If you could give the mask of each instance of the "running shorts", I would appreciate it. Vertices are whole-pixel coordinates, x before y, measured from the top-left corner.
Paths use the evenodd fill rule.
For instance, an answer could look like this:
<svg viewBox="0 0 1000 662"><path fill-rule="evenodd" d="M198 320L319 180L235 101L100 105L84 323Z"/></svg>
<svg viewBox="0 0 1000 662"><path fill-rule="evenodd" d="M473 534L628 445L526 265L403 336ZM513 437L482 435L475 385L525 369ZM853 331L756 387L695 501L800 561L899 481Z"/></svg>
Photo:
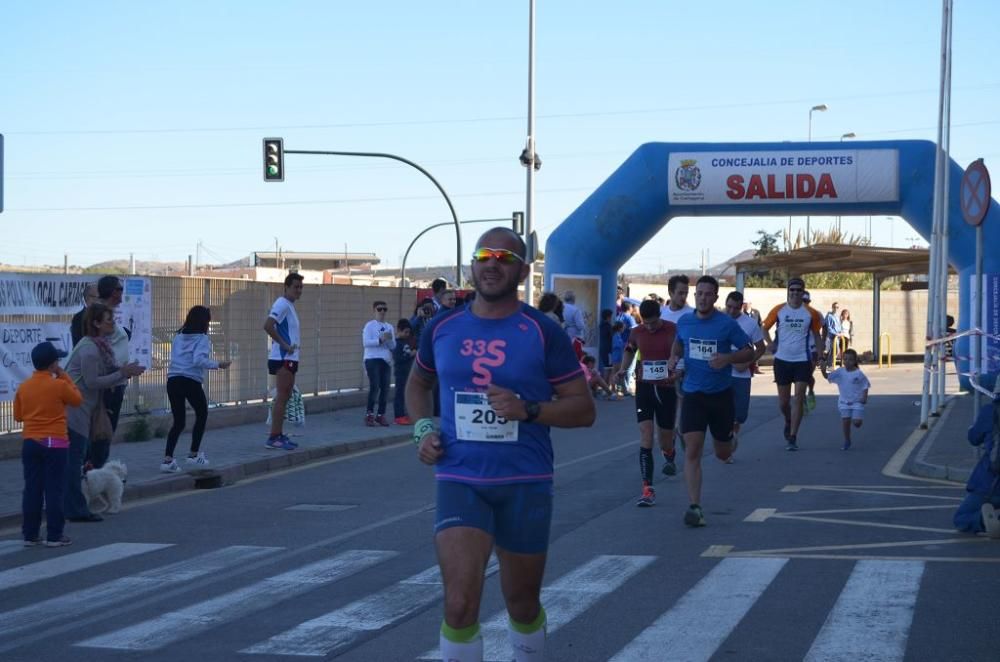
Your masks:
<svg viewBox="0 0 1000 662"><path fill-rule="evenodd" d="M658 385L648 382L637 382L635 400L637 419L639 423L655 419L659 429L674 429L677 406L676 388L672 385Z"/></svg>
<svg viewBox="0 0 1000 662"><path fill-rule="evenodd" d="M747 421L749 412L752 379L748 378L733 377L732 382L732 388L734 407L734 414L735 422L741 425Z"/></svg>
<svg viewBox="0 0 1000 662"><path fill-rule="evenodd" d="M435 523L435 533L454 527L471 527L483 530L494 537L496 546L510 552L522 554L537 554L546 552L548 547L553 501L553 484L549 482L536 482L499 485L478 485L442 480L437 480L437 507Z"/></svg>
<svg viewBox="0 0 1000 662"><path fill-rule="evenodd" d="M278 371L284 366L287 370L293 374L297 373L299 362L297 361L268 359L268 371L270 375L277 375Z"/></svg>
<svg viewBox="0 0 1000 662"><path fill-rule="evenodd" d="M731 388L715 393L694 392L685 393L682 403L682 410L681 421L682 433L711 431L712 437L717 441L726 442L731 440L734 420L734 398Z"/></svg>
<svg viewBox="0 0 1000 662"><path fill-rule="evenodd" d="M809 361L790 362L775 358L774 361L774 379L775 383L782 386L797 383L809 383L815 366Z"/></svg>

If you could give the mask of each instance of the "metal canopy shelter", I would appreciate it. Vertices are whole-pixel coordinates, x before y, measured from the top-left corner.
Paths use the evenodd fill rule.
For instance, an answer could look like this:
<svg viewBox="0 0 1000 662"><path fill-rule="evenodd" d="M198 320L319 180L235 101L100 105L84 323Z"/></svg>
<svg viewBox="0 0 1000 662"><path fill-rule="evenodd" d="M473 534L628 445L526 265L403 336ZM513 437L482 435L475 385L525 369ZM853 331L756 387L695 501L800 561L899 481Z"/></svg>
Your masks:
<svg viewBox="0 0 1000 662"><path fill-rule="evenodd" d="M881 330L880 325L880 287L885 277L912 274L927 274L929 270L929 249L905 249L837 244L817 244L785 252L772 254L736 263L736 288L742 292L746 273L785 270L790 276L800 276L811 273L830 272L850 272L871 273L873 277L872 303L873 307L873 351L877 357L880 351ZM949 266L949 274L955 274L955 270Z"/></svg>

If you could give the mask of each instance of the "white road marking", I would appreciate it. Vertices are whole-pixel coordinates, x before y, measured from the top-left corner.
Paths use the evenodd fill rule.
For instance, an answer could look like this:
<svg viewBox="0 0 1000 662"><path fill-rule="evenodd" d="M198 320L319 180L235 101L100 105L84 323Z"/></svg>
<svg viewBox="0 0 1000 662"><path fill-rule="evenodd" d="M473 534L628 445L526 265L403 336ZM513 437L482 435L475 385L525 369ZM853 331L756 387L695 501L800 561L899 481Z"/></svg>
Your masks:
<svg viewBox="0 0 1000 662"><path fill-rule="evenodd" d="M304 566L260 581L245 587L138 624L80 642L75 646L129 650L155 650L176 641L194 636L204 631L255 612L265 610L283 601L347 577L396 556L397 552L373 550L349 550L334 557Z"/></svg>
<svg viewBox="0 0 1000 662"><path fill-rule="evenodd" d="M541 601L546 611L547 620L546 633L551 634L574 619L602 598L614 591L655 560L656 556L601 555L564 575L542 590ZM480 627L484 646L483 662L495 662L511 660L514 654L507 639L507 615L505 610L495 614ZM441 660L440 650L431 650L417 658L423 660Z"/></svg>
<svg viewBox="0 0 1000 662"><path fill-rule="evenodd" d="M671 648L669 655L671 662L700 662L709 660L777 575L788 560L779 558L736 559L726 558L704 577L669 610L662 615L612 658L612 662L626 662L663 659L665 645L672 641L679 643Z"/></svg>
<svg viewBox="0 0 1000 662"><path fill-rule="evenodd" d="M758 508L749 514L743 521L746 522L763 522L776 513L778 509L772 508Z"/></svg>
<svg viewBox="0 0 1000 662"><path fill-rule="evenodd" d="M0 590L8 589L115 561L172 546L168 544L114 543L13 568L0 572Z"/></svg>
<svg viewBox="0 0 1000 662"><path fill-rule="evenodd" d="M804 515L841 514L852 513L883 512L909 511L939 509L955 509L954 505L948 504L942 504L940 505L906 506L888 507L854 508L802 511L792 511L779 513L782 515L793 515L797 516Z"/></svg>
<svg viewBox="0 0 1000 662"><path fill-rule="evenodd" d="M0 635L7 637L18 631L40 628L50 623L69 621L82 609L92 612L100 612L117 603L134 600L141 596L158 592L162 588L214 574L229 567L280 551L281 547L231 546L182 561L170 564L79 590L0 614Z"/></svg>
<svg viewBox="0 0 1000 662"><path fill-rule="evenodd" d="M855 662L859 660L877 660L884 662L903 660L907 641L924 567L923 562L901 561L870 561L858 562L821 630L805 658L805 662Z"/></svg>
<svg viewBox="0 0 1000 662"><path fill-rule="evenodd" d="M368 633L384 629L404 620L442 598L442 585L439 568L435 565L380 591L290 629L262 642L239 651L248 654L309 656L324 657L332 655L352 646ZM499 565L494 561L487 567L485 575L490 576L497 571Z"/></svg>
<svg viewBox="0 0 1000 662"><path fill-rule="evenodd" d="M22 540L8 540L6 541L0 541L0 556L10 554L21 550L24 546Z"/></svg>
<svg viewBox="0 0 1000 662"><path fill-rule="evenodd" d="M955 534L955 528L947 528L925 527L906 525L883 523L860 520L853 520L791 515L777 513L771 516L772 519L779 519L837 524L863 527L893 529L932 532L950 534Z"/></svg>

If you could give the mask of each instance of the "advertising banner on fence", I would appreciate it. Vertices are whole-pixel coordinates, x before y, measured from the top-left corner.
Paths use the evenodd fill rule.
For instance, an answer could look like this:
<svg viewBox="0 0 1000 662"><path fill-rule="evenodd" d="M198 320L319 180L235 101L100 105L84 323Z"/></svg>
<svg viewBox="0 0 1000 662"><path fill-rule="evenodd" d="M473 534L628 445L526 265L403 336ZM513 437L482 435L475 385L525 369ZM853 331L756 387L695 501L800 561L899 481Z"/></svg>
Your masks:
<svg viewBox="0 0 1000 662"><path fill-rule="evenodd" d="M115 311L116 322L130 333L129 353L130 360L138 362L147 369L151 368L152 328L151 282L147 277L122 277L124 288L122 302ZM181 326L183 319L179 317L177 327Z"/></svg>
<svg viewBox="0 0 1000 662"><path fill-rule="evenodd" d="M981 347L979 373L987 375L1000 371L1000 273L983 273L981 287L977 286L975 273L970 276L970 305L975 307L977 300L981 306L981 327L986 335L972 338L972 342L979 342ZM974 315L970 314L970 326L974 321Z"/></svg>
<svg viewBox="0 0 1000 662"><path fill-rule="evenodd" d="M33 347L42 341L50 341L59 349L68 353L73 345L68 324L46 322L42 323L0 323L0 401L13 401L17 387L31 375L34 370L30 355Z"/></svg>
<svg viewBox="0 0 1000 662"><path fill-rule="evenodd" d="M72 275L72 276L49 274L36 275L3 273L0 277L0 315L73 315L83 306L83 294L87 284L95 281L96 277L91 274Z"/></svg>
<svg viewBox="0 0 1000 662"><path fill-rule="evenodd" d="M670 179L668 197L669 204L692 205L779 204L893 202L899 199L899 158L897 149L861 150L824 150L670 153L668 165Z"/></svg>
<svg viewBox="0 0 1000 662"><path fill-rule="evenodd" d="M0 324L0 401L12 401L18 385L34 371L30 358L30 351L37 343L48 340L64 351L71 352L72 344L68 316L76 314L83 307L83 293L88 283L95 282L96 278L93 274L71 275L0 274L0 314L4 319ZM151 367L152 327L151 282L149 278L121 276L123 287L122 302L115 311L116 322L130 333L130 360L137 361L147 369ZM39 316L63 317L61 321L20 321L16 317ZM183 320L178 319L178 328Z"/></svg>

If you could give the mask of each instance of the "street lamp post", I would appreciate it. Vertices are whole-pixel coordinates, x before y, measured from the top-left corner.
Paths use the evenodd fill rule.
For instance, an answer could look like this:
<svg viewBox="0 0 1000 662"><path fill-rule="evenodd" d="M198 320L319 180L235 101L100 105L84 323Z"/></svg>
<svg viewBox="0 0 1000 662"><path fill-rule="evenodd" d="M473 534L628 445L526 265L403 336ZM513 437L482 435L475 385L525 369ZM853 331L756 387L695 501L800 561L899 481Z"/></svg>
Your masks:
<svg viewBox="0 0 1000 662"><path fill-rule="evenodd" d="M848 132L841 135L840 142L842 142L846 139L851 139L856 138L856 134L853 132ZM842 216L838 214L837 219L837 227L838 233L842 233Z"/></svg>
<svg viewBox="0 0 1000 662"><path fill-rule="evenodd" d="M522 153L520 161L526 168L526 198L524 232L524 236L528 243L528 274L525 282L524 293L525 300L529 305L533 305L534 261L535 247L531 245L534 222L533 200L534 196L534 171L540 167L540 162L537 158L535 147L534 124L534 70L535 60L534 56L535 38L535 0L529 0L528 89L527 128L527 139L525 148Z"/></svg>
<svg viewBox="0 0 1000 662"><path fill-rule="evenodd" d="M811 134L812 116L813 112L824 112L828 110L828 106L825 104L819 104L810 108L808 118L808 142L811 142ZM806 246L811 245L811 217L807 214L806 223Z"/></svg>
<svg viewBox="0 0 1000 662"><path fill-rule="evenodd" d="M406 164L416 169L426 176L436 187L445 199L451 213L456 233L456 286L461 288L463 280L462 275L462 243L460 223L453 205L448 195L439 182L424 168L412 161L394 154L384 153L355 152L319 150L284 150L284 154L325 155L371 157L392 159Z"/></svg>

